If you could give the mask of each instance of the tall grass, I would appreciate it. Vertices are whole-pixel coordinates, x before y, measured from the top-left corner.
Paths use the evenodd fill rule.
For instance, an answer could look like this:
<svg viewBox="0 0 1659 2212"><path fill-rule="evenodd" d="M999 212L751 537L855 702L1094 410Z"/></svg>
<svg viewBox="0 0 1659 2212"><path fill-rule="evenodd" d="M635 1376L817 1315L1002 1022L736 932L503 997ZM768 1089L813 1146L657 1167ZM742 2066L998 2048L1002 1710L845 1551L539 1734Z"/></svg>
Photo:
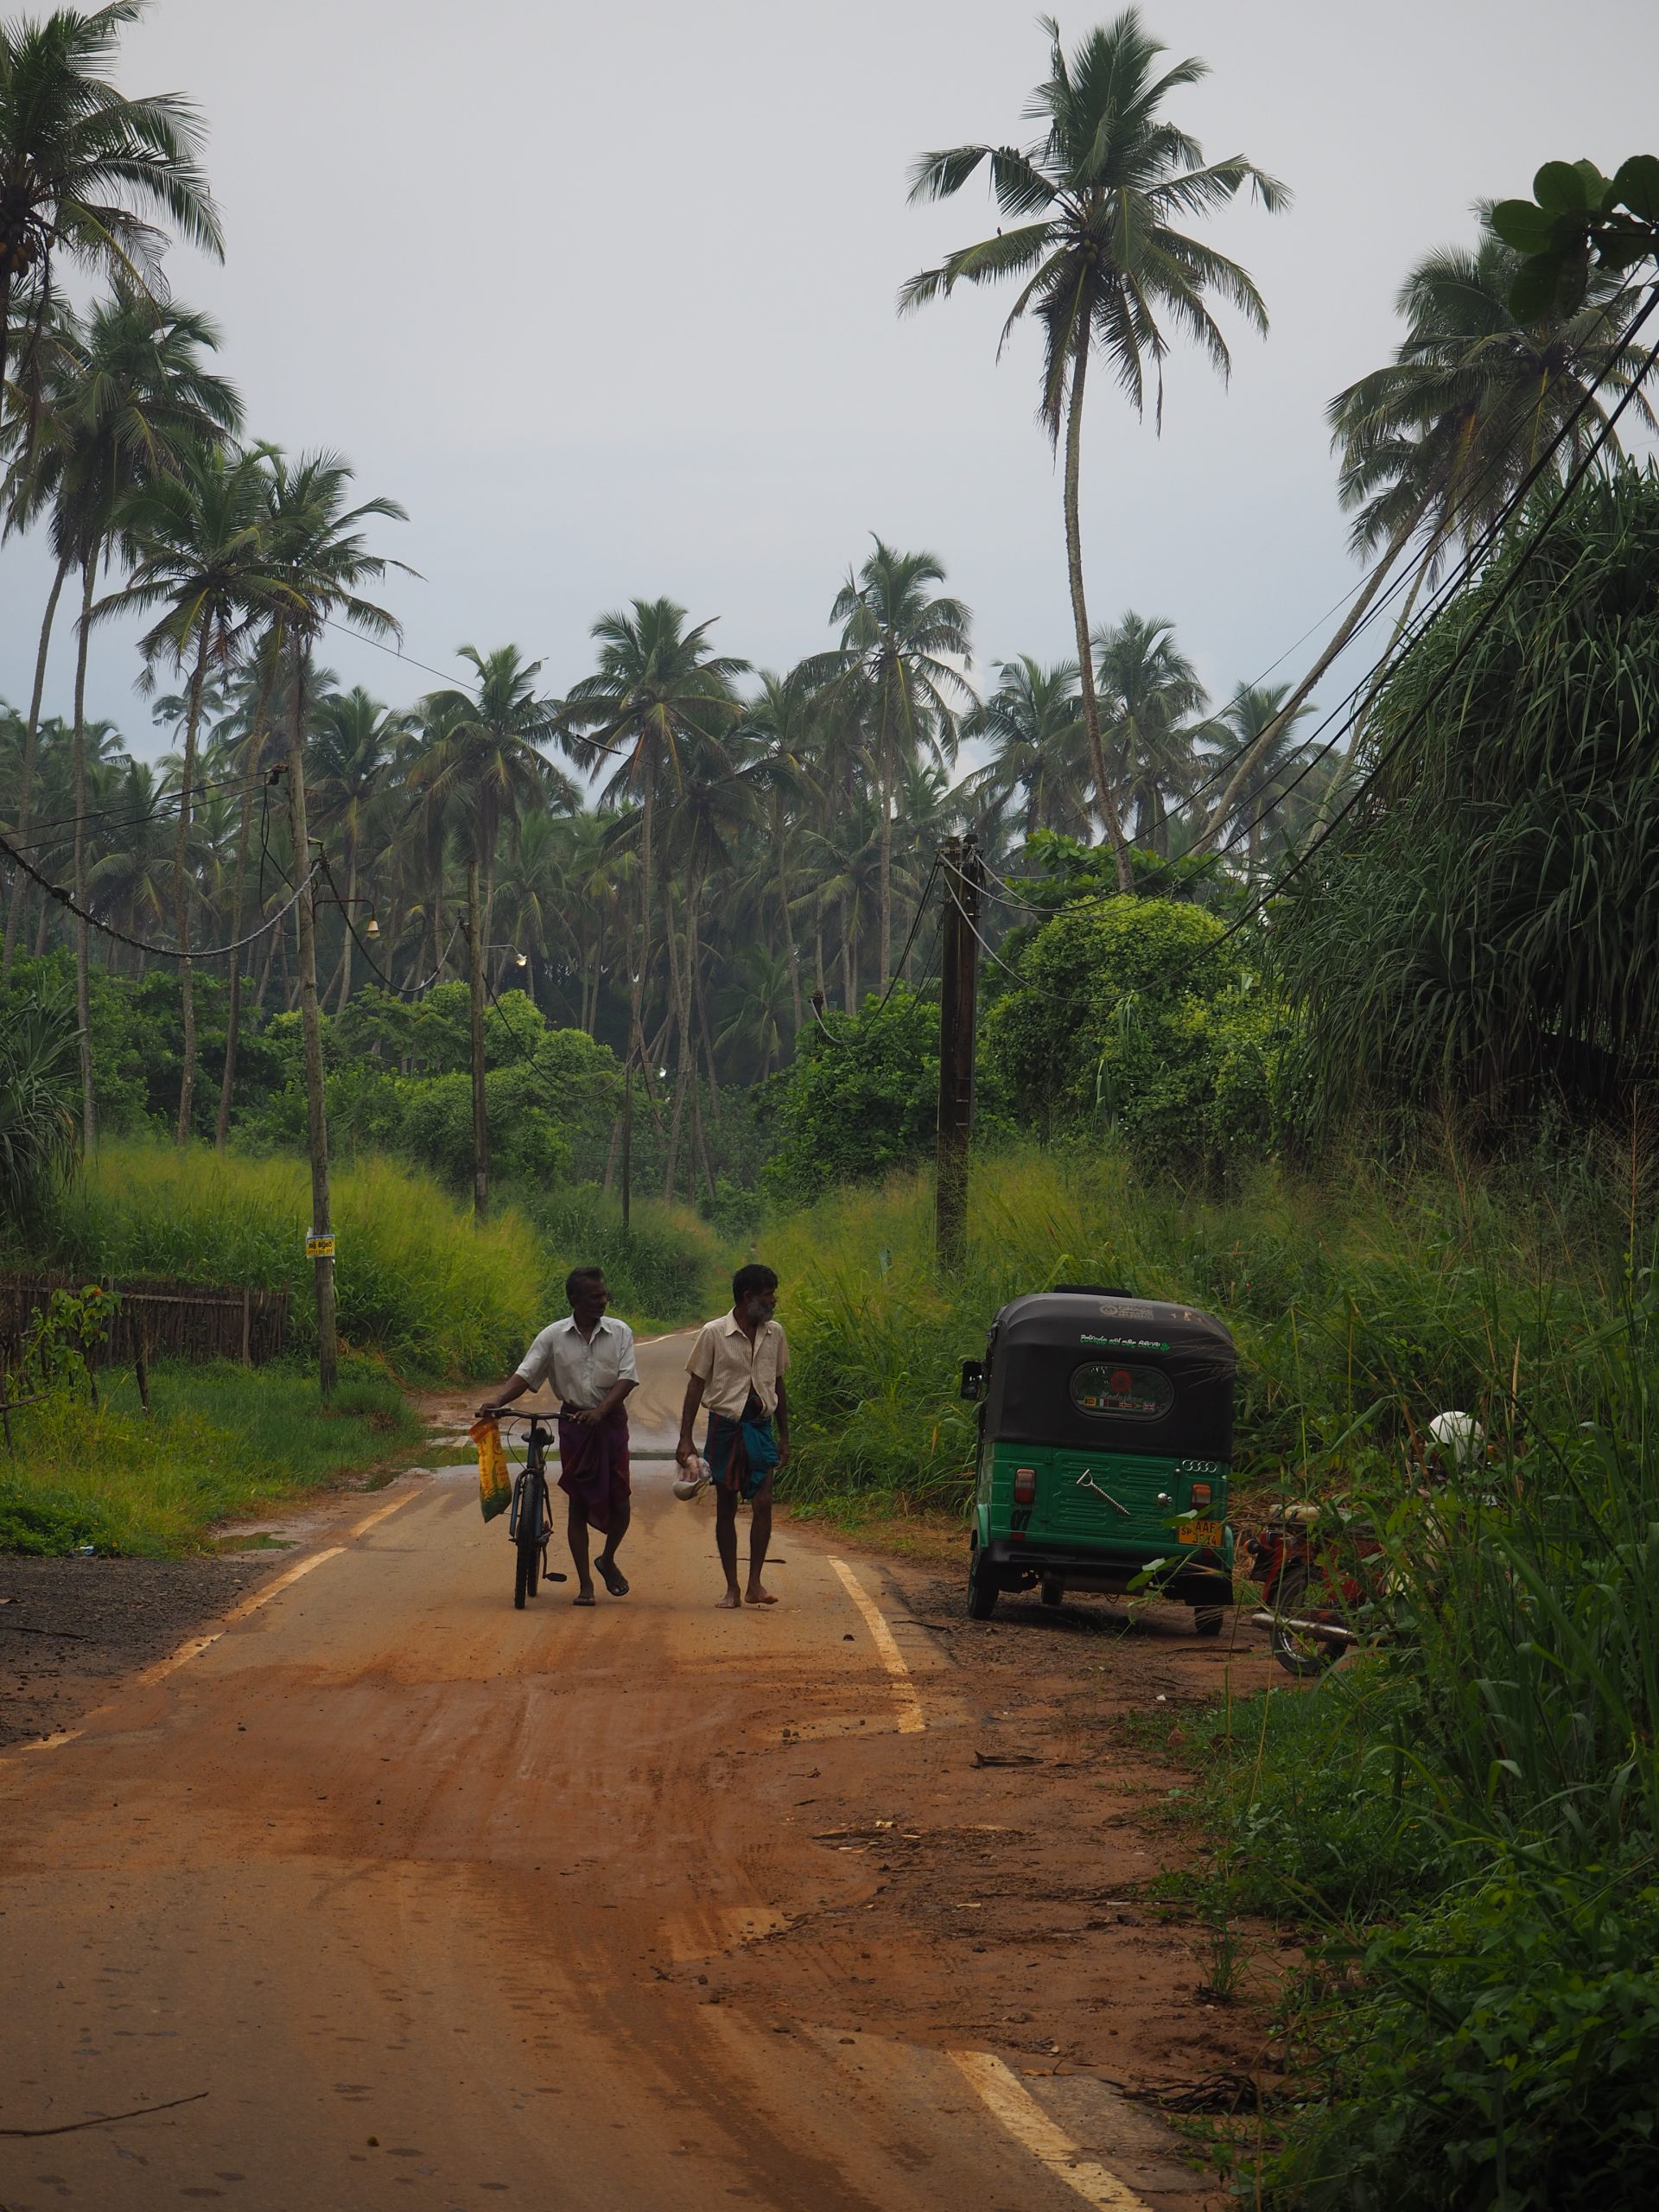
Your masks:
<svg viewBox="0 0 1659 2212"><path fill-rule="evenodd" d="M329 1405L320 1404L314 1375L283 1363L251 1372L226 1363L159 1366L151 1376L152 1414L142 1414L131 1376L105 1376L98 1407L66 1391L12 1416L16 1458L0 1462L0 1550L58 1553L87 1543L111 1554L159 1554L197 1547L217 1520L264 1510L299 1492L413 1448L424 1431L397 1386L379 1370L348 1361Z"/></svg>
<svg viewBox="0 0 1659 2212"><path fill-rule="evenodd" d="M484 1375L515 1360L541 1321L546 1253L523 1217L510 1211L477 1229L467 1211L426 1176L373 1158L335 1176L333 1215L339 1241L336 1280L341 1340L350 1348L377 1352L405 1374ZM292 1341L300 1348L315 1342L314 1269L303 1253L311 1203L305 1163L285 1158L253 1159L129 1141L103 1145L60 1209L51 1256L90 1273L143 1274L289 1290Z"/></svg>
<svg viewBox="0 0 1659 2212"><path fill-rule="evenodd" d="M797 1495L865 1491L921 1502L960 1503L973 1432L955 1396L957 1361L979 1351L991 1315L1009 1297L1064 1280L1096 1281L1205 1306L1229 1322L1241 1351L1237 1459L1240 1477L1319 1488L1336 1452L1349 1475L1392 1465L1438 1410L1473 1409L1500 1440L1517 1433L1517 1406L1530 1422L1589 1417L1599 1399L1581 1353L1617 1319L1631 1230L1628 1217L1593 1175L1560 1175L1547 1188L1474 1177L1457 1166L1389 1181L1358 1173L1325 1185L1266 1171L1236 1196L1219 1201L1147 1185L1116 1155L1026 1153L976 1162L968 1262L957 1279L942 1282L933 1267L931 1179L902 1176L878 1189L840 1190L769 1232L763 1248L781 1273L796 1367L791 1378L801 1440Z"/></svg>
<svg viewBox="0 0 1659 2212"><path fill-rule="evenodd" d="M634 1198L628 1228L623 1227L620 1200L590 1184L543 1190L520 1186L513 1198L568 1265L598 1265L606 1270L613 1311L639 1329L665 1328L704 1317L728 1300L724 1251L716 1232L689 1208Z"/></svg>
<svg viewBox="0 0 1659 2212"><path fill-rule="evenodd" d="M677 1211L642 1205L625 1241L615 1209L594 1194L530 1195L537 1217L509 1202L479 1228L468 1209L419 1172L372 1156L337 1173L333 1183L340 1327L347 1346L378 1354L408 1376L479 1376L500 1373L517 1360L537 1330L563 1309L563 1282L569 1266L594 1260L611 1268L617 1310L671 1324L701 1307L717 1255L713 1233ZM105 1144L63 1199L41 1255L94 1274L146 1274L290 1291L292 1342L302 1348L315 1341L312 1269L302 1248L310 1213L308 1173L303 1162L117 1141Z"/></svg>

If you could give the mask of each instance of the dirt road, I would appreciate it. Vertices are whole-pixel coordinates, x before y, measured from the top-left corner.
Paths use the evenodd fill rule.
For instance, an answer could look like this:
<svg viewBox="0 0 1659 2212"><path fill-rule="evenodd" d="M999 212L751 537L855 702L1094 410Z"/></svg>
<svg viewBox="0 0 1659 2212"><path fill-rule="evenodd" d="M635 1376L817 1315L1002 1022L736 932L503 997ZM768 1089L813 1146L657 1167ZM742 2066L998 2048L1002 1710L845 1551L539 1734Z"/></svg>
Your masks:
<svg viewBox="0 0 1659 2212"><path fill-rule="evenodd" d="M0 1762L0 2212L221 2201L255 2212L525 2205L626 2212L748 2202L796 2212L1059 2212L1079 2204L1195 2209L1209 2200L1156 2125L1084 2074L1064 2080L1020 2050L1018 2030L970 2033L918 2021L904 1928L883 1922L887 1843L979 1866L1007 1821L915 1827L907 1814L970 1764L980 1713L938 1640L894 1603L877 1570L793 1528L782 1532L775 1609L720 1612L711 1506L675 1502L669 1462L639 1460L628 1599L575 1611L560 1585L515 1615L504 1524L482 1525L469 1473L398 1484L322 1547L290 1558L216 1637L130 1683L73 1735ZM635 1443L664 1443L683 1345L672 1338L648 1350Z"/></svg>

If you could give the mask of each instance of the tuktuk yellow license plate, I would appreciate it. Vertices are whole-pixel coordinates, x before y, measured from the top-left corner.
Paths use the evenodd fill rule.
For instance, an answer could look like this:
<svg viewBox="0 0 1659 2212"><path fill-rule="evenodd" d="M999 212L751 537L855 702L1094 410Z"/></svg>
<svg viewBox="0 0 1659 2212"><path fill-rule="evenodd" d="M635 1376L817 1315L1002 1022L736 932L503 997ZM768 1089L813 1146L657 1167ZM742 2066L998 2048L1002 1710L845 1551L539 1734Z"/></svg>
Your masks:
<svg viewBox="0 0 1659 2212"><path fill-rule="evenodd" d="M1182 1521L1178 1525L1178 1540L1183 1545L1220 1548L1224 1541L1224 1522L1211 1520Z"/></svg>

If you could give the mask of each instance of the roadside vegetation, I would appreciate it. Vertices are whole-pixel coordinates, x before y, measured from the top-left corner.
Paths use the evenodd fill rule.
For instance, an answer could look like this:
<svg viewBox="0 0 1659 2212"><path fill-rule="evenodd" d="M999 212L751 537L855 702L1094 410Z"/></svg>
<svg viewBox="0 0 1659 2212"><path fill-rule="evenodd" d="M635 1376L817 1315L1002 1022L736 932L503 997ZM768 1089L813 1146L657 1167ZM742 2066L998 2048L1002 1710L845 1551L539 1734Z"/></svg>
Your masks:
<svg viewBox="0 0 1659 2212"><path fill-rule="evenodd" d="M228 1363L158 1365L150 1376L151 1410L143 1413L131 1374L105 1373L93 1404L82 1376L11 1417L16 1452L0 1463L0 1550L54 1554L84 1548L121 1555L163 1555L200 1548L219 1523L284 1507L309 1490L410 1462L427 1433L397 1381L371 1360L350 1360L331 1402L321 1405L311 1374L295 1362L249 1370Z"/></svg>
<svg viewBox="0 0 1659 2212"><path fill-rule="evenodd" d="M1240 2171L1245 2200L1292 2212L1551 2212L1658 2196L1659 1445L1654 1428L1659 798L1659 470L1627 452L1656 422L1643 385L1659 238L1659 161L1554 162L1405 272L1397 349L1330 401L1338 487L1366 575L1311 669L1209 696L1185 643L1197 613L1089 607L1080 494L1109 390L1162 417L1164 358L1177 338L1226 373L1232 325L1266 336L1267 302L1205 228L1241 198L1270 216L1287 188L1243 156L1207 162L1181 120L1204 63L1168 58L1134 8L1067 44L1050 23L1025 145L1008 143L1020 88L978 139L918 158L912 197L943 200L984 181L1002 221L905 286L904 309L1007 283L1012 344L1030 334L1063 490L1069 658L982 635L939 554L914 544L831 549L793 666L759 670L652 580L591 623L591 664L556 692L516 643L455 644L461 681L396 703L343 686L319 657L328 624L394 639L378 589L403 511L331 453L284 455L247 422L215 327L155 274L175 239L224 251L193 107L117 91L121 35L142 0L0 26L0 543L27 532L50 554L31 696L0 706L0 1224L17 1264L288 1290L296 1356L315 1338L307 1147L330 1132L342 1374L325 1406L301 1367L158 1369L152 1411L46 1337L87 1320L73 1298L8 1357L13 1449L0 1478L0 1545L159 1551L207 1542L218 1522L403 1452L416 1434L398 1384L499 1374L556 1306L566 1267L598 1260L636 1325L676 1324L720 1301L721 1262L763 1234L795 1346L793 1500L820 1513L960 1512L973 1436L956 1376L1006 1298L1062 1280L1111 1283L1212 1308L1239 1340L1238 1516L1290 1496L1365 1519L1393 1569L1380 1646L1317 1684L1194 1719L1200 1814L1233 1849L1214 1904L1281 1915L1315 1945L1279 2024L1287 2089ZM965 1264L940 1270L931 1224L943 916L971 885L982 950L976 1146ZM152 728L130 735L85 711L88 642L99 623L135 614ZM1422 1433L1448 1408L1478 1417L1491 1456L1426 1497ZM1390 643L1345 701L1314 696L1368 625ZM104 286L72 301L66 256Z"/></svg>

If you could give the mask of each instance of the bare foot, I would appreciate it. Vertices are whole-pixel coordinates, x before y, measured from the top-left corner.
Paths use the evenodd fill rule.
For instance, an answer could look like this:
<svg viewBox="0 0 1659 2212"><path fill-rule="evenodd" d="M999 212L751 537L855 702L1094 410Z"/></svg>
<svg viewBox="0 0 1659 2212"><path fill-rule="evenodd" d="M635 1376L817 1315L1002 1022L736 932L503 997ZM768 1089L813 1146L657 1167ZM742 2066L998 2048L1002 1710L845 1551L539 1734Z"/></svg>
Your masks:
<svg viewBox="0 0 1659 2212"><path fill-rule="evenodd" d="M734 1588L727 1592L718 1602L717 1610L734 1610L739 1608L741 1600L738 1592Z"/></svg>
<svg viewBox="0 0 1659 2212"><path fill-rule="evenodd" d="M746 1602L752 1605L769 1605L778 1603L778 1599L760 1585L755 1585L746 1592Z"/></svg>

